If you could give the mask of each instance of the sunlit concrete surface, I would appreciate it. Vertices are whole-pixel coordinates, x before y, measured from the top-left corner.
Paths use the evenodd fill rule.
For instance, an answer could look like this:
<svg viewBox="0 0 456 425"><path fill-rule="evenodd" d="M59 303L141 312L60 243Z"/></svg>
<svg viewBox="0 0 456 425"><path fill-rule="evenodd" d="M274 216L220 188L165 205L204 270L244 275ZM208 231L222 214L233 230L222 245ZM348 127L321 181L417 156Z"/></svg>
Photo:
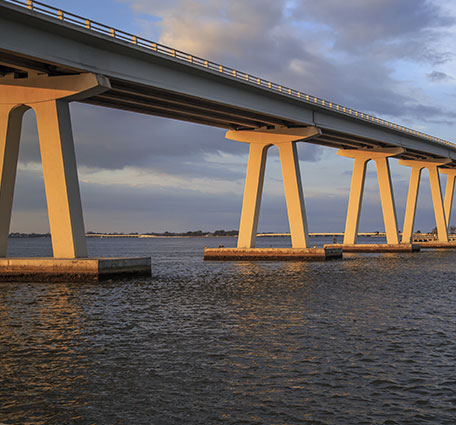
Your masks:
<svg viewBox="0 0 456 425"><path fill-rule="evenodd" d="M449 219L451 215L452 208L453 202L454 189L456 176L456 169L450 169L440 168L439 171L441 174L445 174L447 175L445 191L444 202L444 210L446 222L447 230L449 226Z"/></svg>
<svg viewBox="0 0 456 425"><path fill-rule="evenodd" d="M386 233L387 243L394 245L399 243L398 234L396 213L392 188L388 158L405 152L403 148L398 147L396 148L380 148L368 150L338 150L337 155L355 159L354 165L348 206L344 239L344 244L350 245L355 244L357 235L366 175L366 165L370 160L374 160L376 164L382 209Z"/></svg>
<svg viewBox="0 0 456 425"><path fill-rule="evenodd" d="M76 75L54 76L29 72L28 78L18 78L12 73L0 78L0 253L0 257L6 256L7 243L10 224L17 165L22 119L24 112L29 109L33 109L36 115L40 145L53 251L54 258L75 258L87 256L86 242L73 137L68 102L81 99L102 92L109 88L109 81L104 77L89 73Z"/></svg>
<svg viewBox="0 0 456 425"><path fill-rule="evenodd" d="M435 217L438 237L439 242L448 242L448 237L447 220L445 216L444 202L442 196L438 166L449 164L451 160L448 159L444 160L429 160L425 161L407 160L400 160L398 164L411 167L411 174L404 223L403 229L402 242L406 243L410 243L411 239L415 216L421 172L423 168L427 168L429 173L430 183ZM453 193L448 191L446 195L452 198ZM452 208L448 205L448 212Z"/></svg>
<svg viewBox="0 0 456 425"><path fill-rule="evenodd" d="M205 248L204 253L204 260L221 261L322 261L336 259L342 259L342 249L339 247L326 247L322 248Z"/></svg>
<svg viewBox="0 0 456 425"><path fill-rule="evenodd" d="M386 252L416 252L420 251L420 244L406 244L400 243L402 244L335 244L325 245L325 247L330 247L339 248L343 250L343 252L378 253Z"/></svg>
<svg viewBox="0 0 456 425"><path fill-rule="evenodd" d="M135 258L95 258L73 259L60 259L44 257L42 258L0 258L0 281L96 281L113 278L131 277L138 276L151 276L151 261L150 257Z"/></svg>
<svg viewBox="0 0 456 425"><path fill-rule="evenodd" d="M249 156L238 240L238 248L254 248L255 244L264 178L267 151L270 146L276 145L279 149L291 238L293 248L304 248L308 247L307 222L300 173L298 156L295 142L299 140L304 141L321 134L314 126L306 128L294 128L260 129L252 131L230 131L226 132L226 138L250 144Z"/></svg>
<svg viewBox="0 0 456 425"><path fill-rule="evenodd" d="M445 242L435 241L428 241L426 242L420 242L421 249L456 249L456 241Z"/></svg>

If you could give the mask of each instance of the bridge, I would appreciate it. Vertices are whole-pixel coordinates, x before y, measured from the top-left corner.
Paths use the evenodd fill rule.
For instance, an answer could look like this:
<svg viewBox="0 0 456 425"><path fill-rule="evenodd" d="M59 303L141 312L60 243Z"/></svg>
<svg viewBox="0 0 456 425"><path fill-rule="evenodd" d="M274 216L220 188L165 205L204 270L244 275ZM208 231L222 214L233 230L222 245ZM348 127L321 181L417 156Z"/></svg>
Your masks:
<svg viewBox="0 0 456 425"><path fill-rule="evenodd" d="M354 160L343 247L356 245L367 163L373 160L376 165L387 245L405 248L411 243L421 172L426 168L429 173L439 243L448 243L448 222L451 212L456 171L456 144L314 96L145 39L123 31L32 0L0 0L0 256L5 256L11 213L22 116L27 109L34 109L37 118L54 258L87 257L85 235L68 103L74 101L207 125L227 129L226 138L250 145L237 249L254 249L268 147L277 146L280 154L289 224L293 249L308 249L308 231L296 143L303 142L337 148L337 154ZM399 234L388 158L394 158L411 169L410 182L402 235ZM440 173L447 175L446 191L443 198L439 178Z"/></svg>

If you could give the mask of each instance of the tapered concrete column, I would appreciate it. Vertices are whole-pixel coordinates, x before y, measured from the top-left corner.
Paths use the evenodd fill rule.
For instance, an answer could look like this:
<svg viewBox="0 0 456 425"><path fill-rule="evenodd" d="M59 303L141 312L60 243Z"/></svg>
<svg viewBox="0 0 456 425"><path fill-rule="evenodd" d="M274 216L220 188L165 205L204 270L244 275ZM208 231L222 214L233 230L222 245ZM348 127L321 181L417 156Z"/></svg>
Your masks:
<svg viewBox="0 0 456 425"><path fill-rule="evenodd" d="M423 167L412 167L409 185L407 201L402 236L401 243L406 243L408 244L412 242L412 237L415 218L416 213L416 209L421 173Z"/></svg>
<svg viewBox="0 0 456 425"><path fill-rule="evenodd" d="M23 106L9 105L0 105L0 257L6 257L8 237L10 226L14 190L16 175L21 127L22 119L23 115L27 108Z"/></svg>
<svg viewBox="0 0 456 425"><path fill-rule="evenodd" d="M226 138L250 144L249 158L239 232L238 243L238 248L254 248L255 244L266 160L266 153L269 146L274 145L279 146L290 230L293 248L307 248L307 225L298 159L296 149L295 141L309 139L319 135L320 131L314 127L306 127L304 128L286 128L262 129L247 131L230 131L226 132Z"/></svg>
<svg viewBox="0 0 456 425"><path fill-rule="evenodd" d="M381 157L375 159L376 164L379 188L382 208L384 222L387 241L388 244L399 244L399 238L397 226L397 219L393 192L392 188L390 170L387 157Z"/></svg>
<svg viewBox="0 0 456 425"><path fill-rule="evenodd" d="M365 181L366 165L369 160L375 160L377 169L377 173L386 235L388 244L397 244L398 240L397 221L389 167L387 158L404 152L402 148L385 148L366 151L360 150L339 150L338 155L355 159L354 165L348 206L344 238L344 244L351 245L356 243Z"/></svg>
<svg viewBox="0 0 456 425"><path fill-rule="evenodd" d="M250 248L255 246L259 215L265 171L267 150L271 146L264 144L250 144L249 155L242 208L237 248Z"/></svg>
<svg viewBox="0 0 456 425"><path fill-rule="evenodd" d="M302 187L298 156L296 146L296 142L286 142L278 145L280 155L284 186L292 245L293 248L307 248L308 244L307 235L307 222L305 210L304 197Z"/></svg>
<svg viewBox="0 0 456 425"><path fill-rule="evenodd" d="M102 92L110 88L109 80L105 77L93 74L83 74L52 77L30 73L29 78L15 78L14 74L0 78L0 107L1 121L0 125L1 137L0 143L5 142L0 157L1 177L0 214L0 255L6 255L6 240L9 228L15 176L17 165L21 120L23 112L32 107L36 113L42 160L54 257L59 258L67 258L86 257L87 253L80 195L68 102L82 99Z"/></svg>
<svg viewBox="0 0 456 425"><path fill-rule="evenodd" d="M439 242L448 242L447 222L443 203L438 168L439 165L443 165L452 161L449 158L448 160L424 161L402 160L398 164L412 167L412 171L409 190L409 196L406 209L402 242L406 243L410 243L413 232L413 227L416 209L416 205L419 187L420 175L422 169L427 168L429 173L432 197L438 237Z"/></svg>
<svg viewBox="0 0 456 425"><path fill-rule="evenodd" d="M452 209L454 190L456 175L456 169L448 169L440 168L439 170L441 174L447 174L447 178L446 182L444 202L444 207L447 229L449 226Z"/></svg>
<svg viewBox="0 0 456 425"><path fill-rule="evenodd" d="M362 200L364 189L367 162L370 160L366 158L355 158L353 169L347 213L343 244L355 244L358 231L360 214L362 205Z"/></svg>
<svg viewBox="0 0 456 425"><path fill-rule="evenodd" d="M442 197L440 181L437 166L428 167L434 209L438 238L439 242L448 242L448 237L447 222L445 216L443 201Z"/></svg>
<svg viewBox="0 0 456 425"><path fill-rule="evenodd" d="M54 257L59 258L70 258L87 257L87 252L77 170L68 103L64 101L49 101L32 105L36 114L42 161L50 227Z"/></svg>

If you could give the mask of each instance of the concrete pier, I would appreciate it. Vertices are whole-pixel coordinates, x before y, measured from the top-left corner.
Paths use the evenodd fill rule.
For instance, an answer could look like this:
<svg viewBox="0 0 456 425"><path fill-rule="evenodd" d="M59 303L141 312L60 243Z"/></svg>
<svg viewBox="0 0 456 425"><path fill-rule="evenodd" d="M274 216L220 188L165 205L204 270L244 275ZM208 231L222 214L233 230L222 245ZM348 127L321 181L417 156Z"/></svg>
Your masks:
<svg viewBox="0 0 456 425"><path fill-rule="evenodd" d="M204 260L213 261L322 261L342 258L342 250L338 247L326 247L322 248L204 248Z"/></svg>
<svg viewBox="0 0 456 425"><path fill-rule="evenodd" d="M456 241L448 242L432 241L429 241L425 242L421 242L420 245L422 249L456 249Z"/></svg>
<svg viewBox="0 0 456 425"><path fill-rule="evenodd" d="M151 276L151 261L150 257L137 258L100 258L58 259L49 257L35 258L0 258L0 281L82 281L98 281L113 278L119 278L145 276Z"/></svg>
<svg viewBox="0 0 456 425"><path fill-rule="evenodd" d="M434 212L436 223L438 241L444 243L448 243L448 220L445 214L445 206L442 197L438 166L444 166L451 162L451 159L447 158L445 159L428 159L424 161L414 160L400 160L398 164L411 167L411 174L403 229L402 242L406 243L410 243L412 239L412 230L414 226L415 215L420 181L421 172L424 167L428 170L431 189ZM448 212L451 212L451 206L448 204L450 195L447 191L447 203L446 207ZM449 187L449 191L453 189Z"/></svg>
<svg viewBox="0 0 456 425"><path fill-rule="evenodd" d="M403 244L337 244L325 245L325 247L330 248L339 248L343 250L343 252L375 253L408 252L417 252L421 249L419 244Z"/></svg>
<svg viewBox="0 0 456 425"><path fill-rule="evenodd" d="M397 220L388 158L403 153L404 149L400 147L395 148L357 149L340 149L337 154L344 157L352 158L355 160L353 169L344 236L344 245L351 245L355 244L357 239L364 188L366 176L366 166L369 161L374 160L376 165L385 230L388 245L394 245L399 243L397 225Z"/></svg>

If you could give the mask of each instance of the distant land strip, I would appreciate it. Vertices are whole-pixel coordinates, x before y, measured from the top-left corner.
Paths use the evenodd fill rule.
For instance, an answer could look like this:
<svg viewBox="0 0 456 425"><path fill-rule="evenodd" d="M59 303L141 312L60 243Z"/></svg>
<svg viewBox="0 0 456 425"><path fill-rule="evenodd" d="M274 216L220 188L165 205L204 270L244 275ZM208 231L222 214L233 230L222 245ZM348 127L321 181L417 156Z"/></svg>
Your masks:
<svg viewBox="0 0 456 425"><path fill-rule="evenodd" d="M180 233L176 232L152 233L123 233L119 232L109 233L87 232L85 237L94 238L171 238L194 237L238 237L238 230L232 230L228 231L222 230L218 230L213 232L193 231L184 232ZM50 237L50 233L26 233L14 232L9 234L9 238L23 238L46 237ZM308 237L343 237L345 232L310 232ZM270 232L266 233L258 233L256 237L289 237L291 233L279 233ZM386 237L386 232L360 232L357 236L368 237ZM427 233L418 231L413 234L414 238L432 238L435 233L431 232ZM456 235L456 228L451 230L450 235ZM403 235L400 231L399 235Z"/></svg>
<svg viewBox="0 0 456 425"><path fill-rule="evenodd" d="M89 233L85 235L88 237L122 237L145 238L181 237L224 237L229 236L238 237L237 231L236 234L226 234L204 233L200 235L188 235L187 233L165 234L119 234ZM336 236L344 237L344 232L313 232L307 234L311 237L332 237ZM256 237L289 237L291 233L258 233ZM357 236L374 237L384 237L386 236L385 232L360 232ZM419 236L422 233L418 233Z"/></svg>

